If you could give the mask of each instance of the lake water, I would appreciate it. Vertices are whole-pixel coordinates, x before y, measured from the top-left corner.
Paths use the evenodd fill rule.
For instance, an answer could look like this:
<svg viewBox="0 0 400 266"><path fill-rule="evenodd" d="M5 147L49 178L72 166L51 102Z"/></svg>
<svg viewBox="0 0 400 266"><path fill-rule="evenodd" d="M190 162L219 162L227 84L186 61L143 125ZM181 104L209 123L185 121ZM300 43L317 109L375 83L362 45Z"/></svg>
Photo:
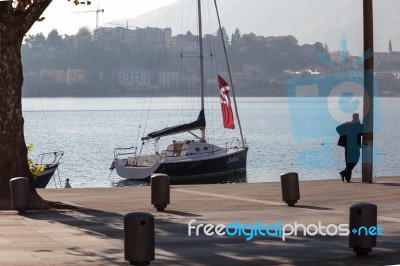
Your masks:
<svg viewBox="0 0 400 266"><path fill-rule="evenodd" d="M59 169L62 181L69 177L72 187L107 187L120 185L122 179L114 172L110 173L109 168L113 159L114 147L132 147L140 144L139 138L145 133L197 119L199 107L197 102L189 98L183 100L176 98L155 98L148 100L135 98L23 98L26 144L32 143L36 147L30 155L35 160L37 153L61 150L65 152ZM342 122L328 117L340 118L340 106L336 110L332 101L338 103L339 99L309 98L298 101L292 101L287 98L239 98L238 103L243 131L249 147L247 170L247 182L258 182L279 181L281 173L294 171L299 173L300 180L326 179L339 178L338 172L344 168L343 148L336 145L338 137L334 128ZM374 136L374 145L377 152L374 168L374 176L394 176L400 174L399 163L400 150L399 137L400 125L398 121L400 116L399 98L379 98L377 104L376 132ZM219 99L215 98L207 106L206 117L212 119L207 121L207 138L210 142L225 146L230 145L233 137L238 136L238 131L223 130L222 126ZM174 136L160 141L160 151L172 140L181 138ZM354 175L360 176L361 164L357 164ZM188 139L194 138L189 135L181 137ZM47 187L54 187L52 180ZM351 112L345 116L351 118Z"/></svg>

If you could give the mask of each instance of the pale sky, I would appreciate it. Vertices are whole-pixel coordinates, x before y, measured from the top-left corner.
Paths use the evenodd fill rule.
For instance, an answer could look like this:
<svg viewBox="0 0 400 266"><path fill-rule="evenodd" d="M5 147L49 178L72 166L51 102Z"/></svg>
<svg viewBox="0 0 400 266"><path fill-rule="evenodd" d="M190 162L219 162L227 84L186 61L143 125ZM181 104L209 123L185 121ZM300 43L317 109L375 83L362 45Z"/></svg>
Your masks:
<svg viewBox="0 0 400 266"><path fill-rule="evenodd" d="M147 12L175 2L177 0L93 0L91 6L81 5L75 6L73 3L66 0L53 0L53 1L43 15L46 19L42 22L36 22L29 32L28 34L35 34L42 31L47 36L48 32L55 28L57 29L60 35L67 34L69 35L74 34L82 27L87 26L94 31L96 23L96 12L82 13L75 13L73 12L95 11L100 3L99 9L104 9L104 13L99 13L99 26L113 26L104 23L115 20L120 20L126 18L134 18Z"/></svg>

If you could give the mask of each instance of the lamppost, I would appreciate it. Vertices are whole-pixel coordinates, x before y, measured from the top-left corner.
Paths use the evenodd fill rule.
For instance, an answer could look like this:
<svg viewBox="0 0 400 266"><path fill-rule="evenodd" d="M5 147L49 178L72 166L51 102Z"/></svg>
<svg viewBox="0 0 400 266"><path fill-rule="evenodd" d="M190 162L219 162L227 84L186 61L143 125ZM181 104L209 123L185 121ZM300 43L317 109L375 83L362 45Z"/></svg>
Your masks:
<svg viewBox="0 0 400 266"><path fill-rule="evenodd" d="M364 61L364 86L363 109L363 117L364 133L362 149L362 182L372 183L373 167L373 141L374 101L374 52L373 41L374 37L373 30L373 4L372 0L363 0L363 12L364 46L364 51L367 52L367 51L371 52L371 56Z"/></svg>

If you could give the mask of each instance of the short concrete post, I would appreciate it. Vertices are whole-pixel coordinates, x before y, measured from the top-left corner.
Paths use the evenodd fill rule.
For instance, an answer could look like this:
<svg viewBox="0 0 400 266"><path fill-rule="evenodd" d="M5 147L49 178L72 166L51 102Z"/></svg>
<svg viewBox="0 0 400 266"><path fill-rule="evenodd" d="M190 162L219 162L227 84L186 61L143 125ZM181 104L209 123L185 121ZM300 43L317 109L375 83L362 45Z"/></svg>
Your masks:
<svg viewBox="0 0 400 266"><path fill-rule="evenodd" d="M168 175L164 174L153 174L151 177L151 204L153 204L157 210L158 211L164 211L167 206L170 202L170 178Z"/></svg>
<svg viewBox="0 0 400 266"><path fill-rule="evenodd" d="M155 259L155 243L154 220L154 216L148 213L138 212L134 213L129 213L125 215L124 220L124 252L125 260L129 261L131 265L143 266L151 263L149 262Z"/></svg>
<svg viewBox="0 0 400 266"><path fill-rule="evenodd" d="M290 173L285 173L280 176L281 180L282 198L282 200L286 202L289 206L293 207L297 202L300 198L299 182L298 178L298 174L294 172L288 172Z"/></svg>
<svg viewBox="0 0 400 266"><path fill-rule="evenodd" d="M15 177L17 178L12 178L10 181L11 198L12 204L12 208L19 211L19 213L22 213L26 211L29 207L29 179L25 177Z"/></svg>
<svg viewBox="0 0 400 266"><path fill-rule="evenodd" d="M368 253L372 251L372 247L376 247L376 236L381 233L382 228L377 227L377 207L375 204L367 203L359 203L351 206L350 208L349 231L350 229L349 242L349 247L353 249L357 256L368 256Z"/></svg>

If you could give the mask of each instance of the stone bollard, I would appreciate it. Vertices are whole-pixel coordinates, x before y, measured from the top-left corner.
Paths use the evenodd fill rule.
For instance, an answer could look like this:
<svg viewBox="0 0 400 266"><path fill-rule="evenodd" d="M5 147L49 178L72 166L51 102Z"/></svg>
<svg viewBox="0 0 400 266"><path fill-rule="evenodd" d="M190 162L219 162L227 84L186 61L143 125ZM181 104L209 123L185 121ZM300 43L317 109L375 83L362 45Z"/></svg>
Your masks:
<svg viewBox="0 0 400 266"><path fill-rule="evenodd" d="M151 204L153 204L157 210L158 211L164 211L167 206L170 202L170 178L168 175L164 174L153 174L151 177Z"/></svg>
<svg viewBox="0 0 400 266"><path fill-rule="evenodd" d="M29 179L25 177L15 177L17 178L12 178L10 181L11 198L12 204L12 208L19 211L19 213L22 213L26 211L29 207Z"/></svg>
<svg viewBox="0 0 400 266"><path fill-rule="evenodd" d="M357 256L368 256L368 253L372 251L372 247L376 247L376 238L377 234L382 234L382 228L377 227L377 207L375 204L367 203L359 203L351 206L350 208L349 231L350 229L349 240L349 247L353 249Z"/></svg>
<svg viewBox="0 0 400 266"><path fill-rule="evenodd" d="M298 178L298 174L294 172L288 172L290 173L285 173L280 176L281 180L282 198L282 200L286 202L289 206L293 207L297 202L300 198L299 182Z"/></svg>
<svg viewBox="0 0 400 266"><path fill-rule="evenodd" d="M138 212L134 213L129 213L125 215L124 220L124 252L125 260L129 261L131 265L143 266L151 263L149 262L155 259L155 243L154 220L154 216L148 213Z"/></svg>

